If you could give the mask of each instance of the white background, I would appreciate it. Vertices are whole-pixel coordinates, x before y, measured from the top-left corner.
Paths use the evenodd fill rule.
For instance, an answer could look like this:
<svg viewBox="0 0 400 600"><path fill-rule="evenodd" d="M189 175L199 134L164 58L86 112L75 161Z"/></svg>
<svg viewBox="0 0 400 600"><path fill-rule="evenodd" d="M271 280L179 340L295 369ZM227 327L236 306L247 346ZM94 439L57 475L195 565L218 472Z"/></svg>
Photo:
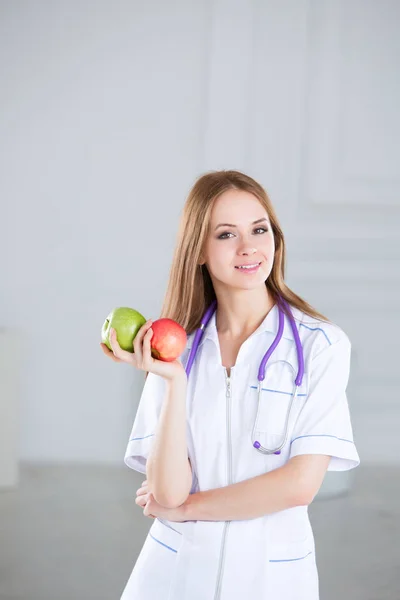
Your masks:
<svg viewBox="0 0 400 600"><path fill-rule="evenodd" d="M0 4L0 191L2 231L0 237L0 324L19 339L18 431L16 455L23 461L121 463L143 383L142 374L106 359L99 346L101 325L114 306L132 306L149 318L158 318L165 291L180 213L191 185L206 169L237 168L256 178L269 193L286 236L288 251L287 284L346 331L354 345L349 397L356 443L363 463L400 462L399 351L400 248L399 107L400 4L395 0L241 0L71 2L26 0Z"/></svg>

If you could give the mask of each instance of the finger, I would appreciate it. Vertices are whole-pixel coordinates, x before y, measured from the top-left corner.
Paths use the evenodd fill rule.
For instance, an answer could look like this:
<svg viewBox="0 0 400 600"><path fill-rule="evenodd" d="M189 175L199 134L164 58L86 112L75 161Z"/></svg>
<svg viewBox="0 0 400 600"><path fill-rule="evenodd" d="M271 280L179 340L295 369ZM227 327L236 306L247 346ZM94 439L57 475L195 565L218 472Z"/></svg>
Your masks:
<svg viewBox="0 0 400 600"><path fill-rule="evenodd" d="M109 338L108 336L109 343L114 354L115 355L121 350L117 337L115 330L112 328L110 328L109 333Z"/></svg>
<svg viewBox="0 0 400 600"><path fill-rule="evenodd" d="M147 486L143 486L137 490L136 495L137 496L149 493L148 488Z"/></svg>
<svg viewBox="0 0 400 600"><path fill-rule="evenodd" d="M115 356L114 352L107 347L107 346L103 344L103 350L105 354L115 362L123 362L122 360Z"/></svg>
<svg viewBox="0 0 400 600"><path fill-rule="evenodd" d="M143 511L145 516L150 516L151 514L151 498L150 496L148 503L147 501L145 508L144 506L144 511Z"/></svg>
<svg viewBox="0 0 400 600"><path fill-rule="evenodd" d="M137 363L134 354L125 350L121 348L118 342L116 333L114 329L110 328L109 338L109 342L115 356L122 361L136 366Z"/></svg>
<svg viewBox="0 0 400 600"><path fill-rule="evenodd" d="M150 494L149 493L142 495L138 496L135 500L135 503L140 506L146 506L150 499Z"/></svg>
<svg viewBox="0 0 400 600"><path fill-rule="evenodd" d="M142 366L143 362L143 352L142 347L143 343L143 339L152 324L152 320L148 320L140 329L135 337L133 344L134 350L135 357L136 355L138 365Z"/></svg>
<svg viewBox="0 0 400 600"><path fill-rule="evenodd" d="M143 365L146 370L149 370L150 367L153 360L154 360L151 355L151 339L153 335L153 329L150 327L146 333L143 340Z"/></svg>
<svg viewBox="0 0 400 600"><path fill-rule="evenodd" d="M135 502L138 503L143 502L141 501L147 502L149 498L149 492L143 492L145 493L138 494L135 499Z"/></svg>
<svg viewBox="0 0 400 600"><path fill-rule="evenodd" d="M121 360L117 358L114 354L104 343L100 343L100 345L105 355L110 358L115 362L122 362Z"/></svg>

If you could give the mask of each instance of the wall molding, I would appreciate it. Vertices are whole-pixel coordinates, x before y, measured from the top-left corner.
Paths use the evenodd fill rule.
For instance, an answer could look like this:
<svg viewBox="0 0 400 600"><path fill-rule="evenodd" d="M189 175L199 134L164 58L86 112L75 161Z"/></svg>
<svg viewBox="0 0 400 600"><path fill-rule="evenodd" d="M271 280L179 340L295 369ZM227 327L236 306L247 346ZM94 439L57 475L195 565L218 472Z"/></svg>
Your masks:
<svg viewBox="0 0 400 600"><path fill-rule="evenodd" d="M400 132L399 112L394 109L396 102L388 97L396 93L400 104L400 93L391 84L397 69L394 50L399 44L394 40L398 37L395 28L385 31L374 25L383 11L378 3L365 10L362 22L348 13L360 8L359 3L355 8L341 0L335 3L324 0L309 0L309 18L307 64L306 106L302 145L301 192L301 205L310 204L313 209L339 205L342 212L353 206L371 207L379 210L383 207L400 211L399 186L400 180L395 156L400 154L399 136L394 135L392 130ZM371 39L381 38L386 34L384 47L393 48L393 57L389 50L376 52L370 57L373 48L378 49L379 44L371 45ZM389 116L385 115L387 106L394 108Z"/></svg>

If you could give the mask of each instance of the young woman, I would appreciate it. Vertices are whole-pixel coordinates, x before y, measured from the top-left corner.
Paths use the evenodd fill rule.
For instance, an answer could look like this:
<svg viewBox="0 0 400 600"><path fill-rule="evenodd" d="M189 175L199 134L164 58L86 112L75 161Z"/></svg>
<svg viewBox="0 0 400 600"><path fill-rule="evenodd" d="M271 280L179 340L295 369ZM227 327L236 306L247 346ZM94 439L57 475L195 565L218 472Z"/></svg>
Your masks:
<svg viewBox="0 0 400 600"><path fill-rule="evenodd" d="M125 464L147 476L137 494L136 502L154 521L122 596L122 600L234 600L252 597L262 600L317 600L319 596L313 532L308 518L308 507L317 493L327 470L344 470L356 467L360 460L354 443L346 393L349 372L351 344L346 334L287 287L284 281L285 241L273 207L264 189L253 179L238 171L218 171L205 174L194 183L184 208L162 314L179 322L188 332L188 343L180 358L170 364L151 358L151 322L147 322L135 337L133 354L120 349L114 333L111 339L113 352L102 346L113 360L127 362L148 372L125 456Z"/></svg>

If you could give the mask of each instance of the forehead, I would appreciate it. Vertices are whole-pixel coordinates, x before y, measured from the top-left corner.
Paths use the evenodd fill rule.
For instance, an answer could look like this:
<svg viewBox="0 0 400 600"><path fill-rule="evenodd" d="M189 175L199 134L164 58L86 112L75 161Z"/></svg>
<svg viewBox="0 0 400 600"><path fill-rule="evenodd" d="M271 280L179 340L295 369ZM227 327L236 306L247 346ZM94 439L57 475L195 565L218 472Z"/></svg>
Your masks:
<svg viewBox="0 0 400 600"><path fill-rule="evenodd" d="M256 196L249 192L241 190L232 189L227 191L218 197L213 206L211 213L211 224L215 224L222 222L226 222L236 224L252 222L263 217L268 218L268 213Z"/></svg>

